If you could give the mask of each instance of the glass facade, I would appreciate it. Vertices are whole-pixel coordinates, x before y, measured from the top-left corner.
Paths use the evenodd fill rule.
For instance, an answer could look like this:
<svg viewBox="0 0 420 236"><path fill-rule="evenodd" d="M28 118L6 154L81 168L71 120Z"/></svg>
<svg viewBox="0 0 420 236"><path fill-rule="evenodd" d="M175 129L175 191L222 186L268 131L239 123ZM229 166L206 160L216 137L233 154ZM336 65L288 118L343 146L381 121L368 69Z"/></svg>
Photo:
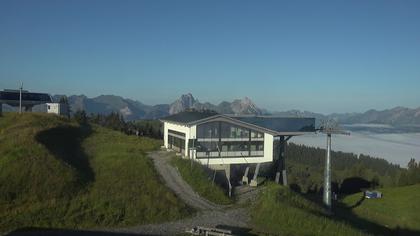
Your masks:
<svg viewBox="0 0 420 236"><path fill-rule="evenodd" d="M242 139L247 139L249 138L250 130L245 128L229 124L230 123L220 122L221 124L221 130L222 138Z"/></svg>
<svg viewBox="0 0 420 236"><path fill-rule="evenodd" d="M264 155L264 134L260 132L225 122L209 122L198 126L197 127L197 138L194 145L197 149L197 158L212 158L235 157L259 157Z"/></svg>
<svg viewBox="0 0 420 236"><path fill-rule="evenodd" d="M182 153L185 151L185 134L181 132L179 132L172 130L168 130L168 144L169 148Z"/></svg>

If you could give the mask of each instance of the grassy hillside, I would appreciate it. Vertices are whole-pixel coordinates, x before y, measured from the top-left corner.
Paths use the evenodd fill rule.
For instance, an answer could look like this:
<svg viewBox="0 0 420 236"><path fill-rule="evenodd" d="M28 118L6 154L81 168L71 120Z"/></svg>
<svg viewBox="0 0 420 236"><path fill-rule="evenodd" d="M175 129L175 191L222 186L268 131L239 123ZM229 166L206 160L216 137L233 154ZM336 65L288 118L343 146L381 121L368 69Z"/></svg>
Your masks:
<svg viewBox="0 0 420 236"><path fill-rule="evenodd" d="M380 225L385 230L388 228L397 232L400 231L407 235L409 234L416 235L414 234L420 235L420 184L410 186L379 189L385 195L380 199L364 199L362 193L354 194L346 197L342 200L346 207L350 208L353 215L352 219L358 218L359 219L366 222L370 222L377 228L381 228Z"/></svg>
<svg viewBox="0 0 420 236"><path fill-rule="evenodd" d="M260 195L258 201L253 207L251 214L254 226L254 230L261 235L337 235L364 235L363 232L342 221L336 220L327 214L324 209L315 203L306 199L302 196L293 192L285 187L271 183L269 183Z"/></svg>
<svg viewBox="0 0 420 236"><path fill-rule="evenodd" d="M364 199L362 193L355 194L347 196L340 202L333 204L334 215L329 215L317 200L306 194L303 195L295 193L288 188L271 183L269 183L260 195L255 205L253 206L251 214L255 232L262 235L420 235L420 185L381 189L384 195L383 199Z"/></svg>
<svg viewBox="0 0 420 236"><path fill-rule="evenodd" d="M82 125L54 115L29 113L20 115L15 113L4 113L0 120L0 232L28 226L47 227L67 227L72 228L121 226L164 221L180 218L190 213L188 207L183 203L161 183L151 161L145 156L145 152L159 148L160 142L152 139L129 136L97 126Z"/></svg>
<svg viewBox="0 0 420 236"><path fill-rule="evenodd" d="M213 184L211 178L205 170L203 165L202 165L194 161L191 169L191 161L177 157L172 157L171 164L178 168L179 171L184 180L201 196L212 202L219 204L229 204L233 201L228 197L223 189L216 184Z"/></svg>

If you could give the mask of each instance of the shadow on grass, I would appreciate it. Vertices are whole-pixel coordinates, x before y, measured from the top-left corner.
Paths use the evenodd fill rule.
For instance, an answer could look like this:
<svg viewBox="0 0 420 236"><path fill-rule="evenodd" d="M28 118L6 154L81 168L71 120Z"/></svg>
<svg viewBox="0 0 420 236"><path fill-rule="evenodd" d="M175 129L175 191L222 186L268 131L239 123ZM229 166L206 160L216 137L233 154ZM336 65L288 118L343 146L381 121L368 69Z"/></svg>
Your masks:
<svg viewBox="0 0 420 236"><path fill-rule="evenodd" d="M79 127L71 126L62 126L46 130L41 132L36 135L36 140L44 145L56 158L60 159L69 165L77 170L82 178L86 183L90 182L94 180L94 173L89 163L88 157L86 155L83 150L82 145L83 140L93 132L89 124L84 124Z"/></svg>
<svg viewBox="0 0 420 236"><path fill-rule="evenodd" d="M366 199L364 193L359 200L353 205L347 208L351 209L355 208L361 205L364 201Z"/></svg>
<svg viewBox="0 0 420 236"><path fill-rule="evenodd" d="M351 206L347 206L342 203L337 201L333 202L333 213L329 215L330 214L323 214L323 216L335 221L344 223L349 225L354 228L366 233L376 235L384 235L407 236L416 236L420 235L420 231L402 228L398 227L394 229L378 224L367 219L362 218L355 214L352 210L354 208L361 205L365 199L363 196L358 202ZM321 195L310 195L300 193L299 194L306 199L324 208Z"/></svg>
<svg viewBox="0 0 420 236"><path fill-rule="evenodd" d="M360 177L350 177L345 179L344 179L340 186L339 191L342 194L352 194L357 193L369 188L374 187L372 182Z"/></svg>
<svg viewBox="0 0 420 236"><path fill-rule="evenodd" d="M51 236L57 236L61 235L68 236L72 235L85 236L83 235L90 236L98 236L102 235L107 236L138 236L147 235L145 234L126 233L118 232L107 232L97 231L83 230L61 229L45 228L30 227L26 228L18 229L6 235L13 236L44 236L42 235ZM154 235L146 234L152 236Z"/></svg>

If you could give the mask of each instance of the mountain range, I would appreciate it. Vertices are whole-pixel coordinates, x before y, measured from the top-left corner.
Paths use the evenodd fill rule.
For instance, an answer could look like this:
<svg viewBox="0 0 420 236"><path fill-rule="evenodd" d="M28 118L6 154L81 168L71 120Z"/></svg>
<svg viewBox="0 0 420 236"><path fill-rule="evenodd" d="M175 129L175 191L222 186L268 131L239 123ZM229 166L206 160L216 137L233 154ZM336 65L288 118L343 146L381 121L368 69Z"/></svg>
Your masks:
<svg viewBox="0 0 420 236"><path fill-rule="evenodd" d="M293 110L283 111L270 111L260 108L248 97L234 100L231 102L223 101L216 105L208 102L201 102L190 93L179 96L181 97L169 104L147 105L140 102L113 95L103 95L93 98L89 98L83 95L67 97L73 111L81 109L85 110L88 114L95 113L107 114L113 111L121 113L126 120L147 119L154 119L177 113L187 109L206 110L212 110L222 114L253 115L271 115L287 117L314 117L318 122L327 119L333 119L337 121L341 124L380 124L389 125L389 127L385 126L381 126L378 128L402 127L420 127L420 107L416 109L412 109L403 107L397 107L390 109L380 111L376 110L370 110L363 113L346 113L340 114L336 113L327 115L306 111ZM58 100L61 96L54 96L54 100ZM367 125L363 125L365 130Z"/></svg>
<svg viewBox="0 0 420 236"><path fill-rule="evenodd" d="M260 108L248 97L234 100L231 102L223 101L216 105L208 102L201 102L190 93L179 96L181 97L169 104L147 105L137 101L113 95L103 95L93 98L89 98L83 95L73 95L68 97L69 103L73 112L79 110L84 110L89 114L107 114L111 112L119 112L126 120L149 119L155 119L180 112L187 109L206 110L212 110L222 114L253 115L271 115L287 117L312 117L316 118L317 122L327 119L333 119L337 121L341 124L350 124L352 129L357 129L357 124L363 124L363 129L371 128L388 130L394 128L411 130L414 128L420 131L420 107L416 109L401 107L397 107L390 109L380 111L376 110L369 110L363 113L346 113L340 114L336 113L327 115L306 111L293 110L283 111L270 111ZM57 102L62 96L56 95L52 97ZM36 111L43 108L38 108L33 109ZM376 124L381 124L384 126L377 126ZM5 111L11 109L6 107ZM365 124L375 124L371 126Z"/></svg>
<svg viewBox="0 0 420 236"><path fill-rule="evenodd" d="M183 95L178 99L171 104L169 108L169 114L174 114L178 113L187 109L206 110L211 110L215 111L219 113L228 114L247 114L262 115L264 111L259 108L247 97L241 99L237 99L232 102L223 101L217 105L212 104L207 102L205 103L201 103L196 99L195 99L191 93Z"/></svg>
<svg viewBox="0 0 420 236"><path fill-rule="evenodd" d="M264 114L264 111L260 109L248 98L234 100L233 102L228 102L224 101L217 105L206 102L207 103L202 103L195 99L192 94L188 93L183 95L171 104L146 105L140 102L113 95L103 95L93 98L89 98L83 95L73 95L67 98L73 112L79 110L84 110L89 114L93 113L106 114L113 112L118 112L123 115L126 120L149 119L157 119L169 115L178 113L187 109L206 110L211 110L225 114L252 114L259 115ZM56 101L60 100L61 95L56 95L52 97Z"/></svg>

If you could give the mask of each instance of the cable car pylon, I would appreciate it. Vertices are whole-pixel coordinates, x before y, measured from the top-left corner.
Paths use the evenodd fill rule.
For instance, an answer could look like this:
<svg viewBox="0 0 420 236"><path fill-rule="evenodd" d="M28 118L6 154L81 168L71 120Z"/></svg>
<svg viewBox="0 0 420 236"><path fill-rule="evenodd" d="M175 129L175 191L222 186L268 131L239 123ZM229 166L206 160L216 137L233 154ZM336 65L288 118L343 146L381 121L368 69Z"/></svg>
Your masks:
<svg viewBox="0 0 420 236"><path fill-rule="evenodd" d="M322 133L326 134L327 138L326 146L326 154L324 170L323 196L323 203L329 212L331 212L332 207L331 200L332 195L331 188L331 143L332 135L335 134L346 135L350 135L350 133L340 128L338 124L335 120L326 120L321 122L321 127L317 130Z"/></svg>

